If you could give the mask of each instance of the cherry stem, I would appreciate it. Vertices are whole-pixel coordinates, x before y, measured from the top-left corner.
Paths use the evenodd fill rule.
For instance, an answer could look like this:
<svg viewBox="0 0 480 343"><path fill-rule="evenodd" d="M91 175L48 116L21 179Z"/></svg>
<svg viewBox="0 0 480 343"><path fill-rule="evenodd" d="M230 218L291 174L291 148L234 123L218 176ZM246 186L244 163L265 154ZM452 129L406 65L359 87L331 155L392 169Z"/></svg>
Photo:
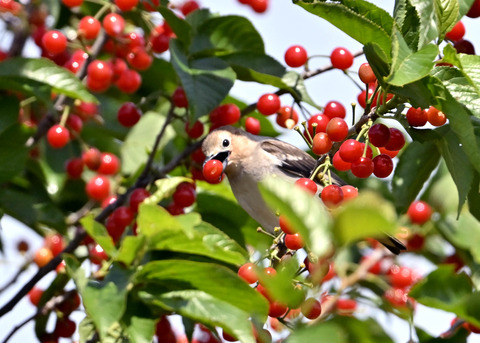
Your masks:
<svg viewBox="0 0 480 343"><path fill-rule="evenodd" d="M313 143L313 138L310 134L309 129L308 131L308 126L306 121L305 121L301 123L303 124L301 125L305 128L304 129L309 141Z"/></svg>
<svg viewBox="0 0 480 343"><path fill-rule="evenodd" d="M311 150L312 146L312 145L302 132L301 132L299 127L297 126L295 126L294 129L303 139Z"/></svg>
<svg viewBox="0 0 480 343"><path fill-rule="evenodd" d="M363 91L364 89L362 85L361 85L354 79L352 77L349 73L348 70L343 70L344 74L361 90L359 91Z"/></svg>

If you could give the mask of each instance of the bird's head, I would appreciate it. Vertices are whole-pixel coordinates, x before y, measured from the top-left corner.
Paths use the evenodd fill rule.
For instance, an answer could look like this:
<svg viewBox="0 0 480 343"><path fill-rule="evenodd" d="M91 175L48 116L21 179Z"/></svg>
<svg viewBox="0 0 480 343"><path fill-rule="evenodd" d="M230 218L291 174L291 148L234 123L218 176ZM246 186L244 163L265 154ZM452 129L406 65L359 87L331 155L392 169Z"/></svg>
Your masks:
<svg viewBox="0 0 480 343"><path fill-rule="evenodd" d="M223 126L212 131L205 139L202 145L202 149L206 157L205 163L206 162L213 159L218 160L222 162L225 170L228 165L230 155L232 154L233 145L236 137L240 132L240 129L235 128L231 126Z"/></svg>

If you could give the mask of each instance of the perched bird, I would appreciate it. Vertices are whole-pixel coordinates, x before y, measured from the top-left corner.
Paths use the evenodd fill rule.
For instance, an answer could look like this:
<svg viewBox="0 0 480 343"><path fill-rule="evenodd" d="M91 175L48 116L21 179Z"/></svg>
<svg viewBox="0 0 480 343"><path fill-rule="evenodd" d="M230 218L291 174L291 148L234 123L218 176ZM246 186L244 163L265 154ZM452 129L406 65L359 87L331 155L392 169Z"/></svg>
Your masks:
<svg viewBox="0 0 480 343"><path fill-rule="evenodd" d="M316 160L303 150L295 146L270 137L256 136L232 126L223 126L212 131L205 139L202 145L202 149L206 157L206 161L213 159L221 161L224 166L224 171L229 181L232 190L240 206L267 231L272 232L279 224L279 218L267 205L261 195L257 184L267 176L274 175L294 182L298 179L304 177L308 178L316 166ZM396 254L406 249L403 244L391 236L378 240L391 251ZM333 175L335 183L342 184L341 180ZM324 188L319 184L319 190Z"/></svg>

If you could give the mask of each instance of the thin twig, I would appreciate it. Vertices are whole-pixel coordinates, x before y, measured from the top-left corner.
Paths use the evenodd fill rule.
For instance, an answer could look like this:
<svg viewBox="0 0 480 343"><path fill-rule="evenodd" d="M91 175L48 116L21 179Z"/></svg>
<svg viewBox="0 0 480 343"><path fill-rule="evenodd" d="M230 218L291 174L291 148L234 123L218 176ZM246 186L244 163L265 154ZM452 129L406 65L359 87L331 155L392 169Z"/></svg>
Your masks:
<svg viewBox="0 0 480 343"><path fill-rule="evenodd" d="M27 270L30 265L31 265L32 261L31 259L28 259L20 268L10 281L5 284L1 289L0 287L0 294L10 287L11 286L16 283L16 282L23 272Z"/></svg>

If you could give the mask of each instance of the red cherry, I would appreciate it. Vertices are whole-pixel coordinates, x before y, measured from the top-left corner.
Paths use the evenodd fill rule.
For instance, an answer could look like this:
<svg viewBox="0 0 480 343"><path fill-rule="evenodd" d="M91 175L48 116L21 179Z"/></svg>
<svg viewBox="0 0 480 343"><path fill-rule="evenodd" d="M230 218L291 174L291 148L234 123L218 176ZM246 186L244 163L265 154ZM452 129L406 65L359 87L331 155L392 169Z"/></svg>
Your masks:
<svg viewBox="0 0 480 343"><path fill-rule="evenodd" d="M198 120L192 124L191 126L189 122L186 122L185 126L185 130L188 136L193 139L196 139L202 136L204 132L204 127L203 123Z"/></svg>
<svg viewBox="0 0 480 343"><path fill-rule="evenodd" d="M359 178L366 178L370 176L373 172L374 168L374 165L372 159L368 157L363 157L362 155L357 161L353 162L352 161L351 170L353 174L354 175Z"/></svg>
<svg viewBox="0 0 480 343"><path fill-rule="evenodd" d="M271 317L280 317L285 314L285 313L287 310L287 306L278 302L271 302L269 306L269 311L268 315Z"/></svg>
<svg viewBox="0 0 480 343"><path fill-rule="evenodd" d="M296 179L295 184L298 186L308 191L312 194L316 194L318 188L316 183L312 180L308 178L301 178L297 180Z"/></svg>
<svg viewBox="0 0 480 343"><path fill-rule="evenodd" d="M120 165L120 162L117 156L111 153L102 153L101 158L101 162L99 167L97 171L98 173L106 175L113 175L117 173L119 169Z"/></svg>
<svg viewBox="0 0 480 343"><path fill-rule="evenodd" d="M356 198L358 195L358 190L356 187L349 185L348 185L341 186L341 187L344 196L343 201L345 201Z"/></svg>
<svg viewBox="0 0 480 343"><path fill-rule="evenodd" d="M390 175L393 170L393 164L392 160L389 155L381 154L376 156L373 160L372 159L374 166L373 174L379 178L384 178Z"/></svg>
<svg viewBox="0 0 480 343"><path fill-rule="evenodd" d="M175 204L183 208L191 206L195 202L196 198L196 193L194 184L193 184L189 182L182 182L182 183L178 185L172 197Z"/></svg>
<svg viewBox="0 0 480 343"><path fill-rule="evenodd" d="M140 119L142 115L141 111L134 103L130 102L125 102L119 109L117 113L117 118L120 123L121 124L126 127L131 127L135 125Z"/></svg>
<svg viewBox="0 0 480 343"><path fill-rule="evenodd" d="M392 265L388 272L390 282L393 287L398 288L405 288L409 287L418 280L418 276L416 274L411 268L407 267L401 267L397 265Z"/></svg>
<svg viewBox="0 0 480 343"><path fill-rule="evenodd" d="M45 247L42 247L36 251L33 259L34 263L40 268L41 268L48 264L54 257L52 252L49 248Z"/></svg>
<svg viewBox="0 0 480 343"><path fill-rule="evenodd" d="M210 120L216 127L227 125L231 125L236 123L240 119L241 113L239 107L234 104L225 104L220 106L219 106L213 110L210 114Z"/></svg>
<svg viewBox="0 0 480 343"><path fill-rule="evenodd" d="M333 67L338 69L345 70L352 66L354 58L350 51L344 48L339 47L333 50L330 56L330 59Z"/></svg>
<svg viewBox="0 0 480 343"><path fill-rule="evenodd" d="M79 6L83 4L83 0L62 0L62 3L66 6L70 8Z"/></svg>
<svg viewBox="0 0 480 343"><path fill-rule="evenodd" d="M69 128L74 132L79 133L81 132L83 127L83 123L82 119L78 116L74 114L70 114L68 117L68 118L66 123L68 128Z"/></svg>
<svg viewBox="0 0 480 343"><path fill-rule="evenodd" d="M142 79L139 73L134 70L128 69L122 72L118 78L115 83L118 89L125 93L130 94L131 94L137 91L141 84L142 80Z"/></svg>
<svg viewBox="0 0 480 343"><path fill-rule="evenodd" d="M98 106L97 104L88 102L83 102L83 101L76 105L75 104L74 110L76 114L80 116L83 120L87 120L93 117L99 113Z"/></svg>
<svg viewBox="0 0 480 343"><path fill-rule="evenodd" d="M258 13L264 13L268 8L268 6L269 0L249 0L249 3L253 10Z"/></svg>
<svg viewBox="0 0 480 343"><path fill-rule="evenodd" d="M101 83L110 84L113 76L113 70L110 64L104 61L100 60L94 60L88 65L87 72L88 76L92 81Z"/></svg>
<svg viewBox="0 0 480 343"><path fill-rule="evenodd" d="M342 189L337 185L328 185L322 190L321 194L321 198L327 208L334 208L338 206L343 200L344 197Z"/></svg>
<svg viewBox="0 0 480 343"><path fill-rule="evenodd" d="M286 234L295 234L296 232L291 226L291 225L288 220L284 215L280 215L279 218L279 225L282 231Z"/></svg>
<svg viewBox="0 0 480 343"><path fill-rule="evenodd" d="M34 306L38 306L39 304L44 291L41 289L35 286L28 292L28 296L30 301Z"/></svg>
<svg viewBox="0 0 480 343"><path fill-rule="evenodd" d="M89 40L94 39L98 36L99 32L100 32L101 26L100 22L95 18L91 16L84 16L80 21L78 27L79 35L83 35L84 38Z"/></svg>
<svg viewBox="0 0 480 343"><path fill-rule="evenodd" d="M100 245L96 244L89 249L90 261L94 264L99 265L103 263L101 262L108 260L108 256Z"/></svg>
<svg viewBox="0 0 480 343"><path fill-rule="evenodd" d="M466 15L471 18L475 18L480 17L480 0L475 0L471 6L467 14Z"/></svg>
<svg viewBox="0 0 480 343"><path fill-rule="evenodd" d="M375 124L369 129L368 134L369 140L372 145L376 147L381 147L385 146L388 142L390 138L390 132L389 128L385 125L380 123L376 124Z"/></svg>
<svg viewBox="0 0 480 343"><path fill-rule="evenodd" d="M104 18L102 22L103 23L103 27L106 33L113 37L117 37L124 33L123 32L125 27L125 22L123 18L119 14L113 13L108 13Z"/></svg>
<svg viewBox="0 0 480 343"><path fill-rule="evenodd" d="M420 201L414 201L409 207L407 211L407 215L409 216L411 222L417 224L422 225L429 220L432 214L432 210L429 204L423 201L419 200Z"/></svg>
<svg viewBox="0 0 480 343"><path fill-rule="evenodd" d="M330 118L331 119L335 117L344 118L345 118L346 114L346 110L344 106L340 103L337 101L329 101L325 106L324 110L324 114Z"/></svg>
<svg viewBox="0 0 480 343"><path fill-rule="evenodd" d="M169 44L171 37L170 35L166 34L155 34L155 33L150 36L150 41L152 45L152 51L159 54L164 52L168 50L169 48Z"/></svg>
<svg viewBox="0 0 480 343"><path fill-rule="evenodd" d="M203 152L201 148L199 148L192 152L191 156L192 160L198 164L203 164L204 160L205 162L206 157Z"/></svg>
<svg viewBox="0 0 480 343"><path fill-rule="evenodd" d="M339 298L337 302L336 307L339 312L339 314L346 315L350 315L356 310L357 306L357 302L353 299L349 299Z"/></svg>
<svg viewBox="0 0 480 343"><path fill-rule="evenodd" d="M322 311L321 304L319 301L314 298L308 298L302 303L301 307L301 311L304 316L308 319L312 320L315 319L319 317Z"/></svg>
<svg viewBox="0 0 480 343"><path fill-rule="evenodd" d="M120 225L125 227L130 225L132 222L134 218L134 212L129 208L131 207L124 206L120 206L114 210L110 216L111 219L115 221Z"/></svg>
<svg viewBox="0 0 480 343"><path fill-rule="evenodd" d="M92 147L82 154L82 158L83 162L87 167L89 169L94 171L98 169L99 168L102 161L102 157L101 152L96 148Z"/></svg>
<svg viewBox="0 0 480 343"><path fill-rule="evenodd" d="M457 53L463 53L473 55L475 55L475 50L474 46L470 41L463 39L454 42L454 48L456 49Z"/></svg>
<svg viewBox="0 0 480 343"><path fill-rule="evenodd" d="M42 38L42 44L45 49L50 53L54 55L59 54L65 51L67 47L67 40L64 34L59 31L53 30L45 33Z"/></svg>
<svg viewBox="0 0 480 343"><path fill-rule="evenodd" d="M392 151L397 151L401 149L402 149L405 144L405 138L402 132L398 129L394 128L390 128L390 138L388 142L385 146L385 149Z"/></svg>
<svg viewBox="0 0 480 343"><path fill-rule="evenodd" d="M441 126L445 124L447 120L447 118L445 114L441 111L432 106L431 105L427 111L427 119L430 124L434 126Z"/></svg>
<svg viewBox="0 0 480 343"><path fill-rule="evenodd" d="M339 155L343 161L352 163L356 161L362 156L363 152L362 144L354 139L349 139L342 143L342 144L339 150Z"/></svg>
<svg viewBox="0 0 480 343"><path fill-rule="evenodd" d="M54 334L59 337L69 338L70 337L75 333L76 329L76 323L68 318L61 318L61 319L57 317L57 320L56 325L54 330Z"/></svg>
<svg viewBox="0 0 480 343"><path fill-rule="evenodd" d="M300 233L296 233L292 234L286 234L285 237L285 246L289 249L294 250L298 250L304 247L304 242L302 238L299 234Z"/></svg>
<svg viewBox="0 0 480 343"><path fill-rule="evenodd" d="M257 106L257 110L262 114L267 116L276 113L280 110L281 104L280 100L278 96L278 95L271 93L266 93L268 94L264 94L258 99Z"/></svg>
<svg viewBox="0 0 480 343"><path fill-rule="evenodd" d="M247 117L245 121L245 130L250 133L254 135L258 135L260 133L261 129L261 125L259 120L253 117Z"/></svg>
<svg viewBox="0 0 480 343"><path fill-rule="evenodd" d="M86 185L86 192L89 198L94 200L101 201L109 195L110 191L110 184L109 180L105 176L97 175L90 179Z"/></svg>
<svg viewBox="0 0 480 343"><path fill-rule="evenodd" d="M68 129L67 130L64 126L58 125L54 125L48 130L47 135L47 140L51 147L56 148L61 148L65 146L70 140L70 135Z"/></svg>
<svg viewBox="0 0 480 343"><path fill-rule="evenodd" d="M83 171L84 165L82 158L72 158L67 161L65 165L65 169L67 174L70 179L79 179L81 176Z"/></svg>
<svg viewBox="0 0 480 343"><path fill-rule="evenodd" d="M332 142L339 142L343 140L347 137L348 133L348 125L345 121L344 119L337 117L333 117L329 122L326 129L326 132Z"/></svg>
<svg viewBox="0 0 480 343"><path fill-rule="evenodd" d="M326 132L326 127L329 121L330 121L330 117L324 114L316 114L318 115L313 115L308 121L308 129L312 137L314 136L313 132L313 128L314 124L316 124L316 128L315 133L324 132Z"/></svg>
<svg viewBox="0 0 480 343"><path fill-rule="evenodd" d="M258 268L255 264L251 263L246 263L240 267L238 271L238 275L248 283L250 284L254 283L258 281Z"/></svg>
<svg viewBox="0 0 480 343"><path fill-rule="evenodd" d="M306 51L302 46L298 45L295 45L290 47L286 50L284 58L287 65L294 68L299 67L303 65L307 62L308 58L307 52Z"/></svg>
<svg viewBox="0 0 480 343"><path fill-rule="evenodd" d="M181 6L180 10L184 16L186 16L194 11L195 11L200 8L200 5L194 0L188 0Z"/></svg>
<svg viewBox="0 0 480 343"><path fill-rule="evenodd" d="M341 158L340 153L338 150L334 155L332 162L333 165L335 169L336 169L339 171L347 171L351 169L351 164L350 162L346 162Z"/></svg>
<svg viewBox="0 0 480 343"><path fill-rule="evenodd" d="M223 163L218 160L213 159L206 162L203 167L203 174L205 178L206 181L212 183L218 183L218 181L221 177L223 172Z"/></svg>
<svg viewBox="0 0 480 343"><path fill-rule="evenodd" d="M462 39L465 34L465 28L464 24L460 21L458 21L450 31L446 33L446 38L452 41L457 41L461 39Z"/></svg>
<svg viewBox="0 0 480 343"><path fill-rule="evenodd" d="M390 288L384 293L384 297L392 306L397 307L406 307L408 302L408 295L406 291L404 289L400 288Z"/></svg>
<svg viewBox="0 0 480 343"><path fill-rule="evenodd" d="M406 114L407 122L408 120L409 125L413 127L424 126L427 122L427 116L425 111L419 107L420 108L416 108L410 107L412 108L409 108Z"/></svg>
<svg viewBox="0 0 480 343"><path fill-rule="evenodd" d="M51 250L53 256L57 256L58 255L62 252L66 245L64 241L63 236L57 233L55 234L50 234L45 237L44 243L45 247L46 247Z"/></svg>
<svg viewBox="0 0 480 343"><path fill-rule="evenodd" d="M143 71L148 69L151 65L153 61L153 60L152 56L148 53L146 51L143 47L144 46L137 46L132 49L129 52L126 57L127 61L132 68L139 71Z"/></svg>
<svg viewBox="0 0 480 343"><path fill-rule="evenodd" d="M319 156L321 155L329 152L333 144L327 133L323 132L319 132L314 136L313 140L312 149L313 153L314 153Z"/></svg>
<svg viewBox="0 0 480 343"><path fill-rule="evenodd" d="M175 106L181 108L187 108L188 106L188 102L185 91L184 90L182 87L177 87L173 94L172 95L172 101Z"/></svg>
<svg viewBox="0 0 480 343"><path fill-rule="evenodd" d="M376 81L376 77L371 67L370 67L369 63L363 63L359 68L358 74L360 79L363 83L368 84L372 83Z"/></svg>
<svg viewBox="0 0 480 343"><path fill-rule="evenodd" d="M422 235L418 233L414 233L411 237L408 238L407 243L407 250L412 251L418 251L422 249L425 243L425 236Z"/></svg>
<svg viewBox="0 0 480 343"><path fill-rule="evenodd" d="M143 188L138 188L134 190L133 190L130 196L129 202L129 206L131 210L135 213L138 212L138 208L141 203L147 198L150 196L150 192Z"/></svg>
<svg viewBox="0 0 480 343"><path fill-rule="evenodd" d="M279 126L290 129L294 127L298 122L299 118L297 113L292 107L288 106L282 106L277 114L276 121Z"/></svg>
<svg viewBox="0 0 480 343"><path fill-rule="evenodd" d="M399 151L392 151L388 150L383 147L380 147L378 148L381 154L385 154L389 156L393 159L394 157L398 155Z"/></svg>
<svg viewBox="0 0 480 343"><path fill-rule="evenodd" d="M138 3L139 0L115 0L115 5L121 10L125 12L125 11L129 11L136 7Z"/></svg>

